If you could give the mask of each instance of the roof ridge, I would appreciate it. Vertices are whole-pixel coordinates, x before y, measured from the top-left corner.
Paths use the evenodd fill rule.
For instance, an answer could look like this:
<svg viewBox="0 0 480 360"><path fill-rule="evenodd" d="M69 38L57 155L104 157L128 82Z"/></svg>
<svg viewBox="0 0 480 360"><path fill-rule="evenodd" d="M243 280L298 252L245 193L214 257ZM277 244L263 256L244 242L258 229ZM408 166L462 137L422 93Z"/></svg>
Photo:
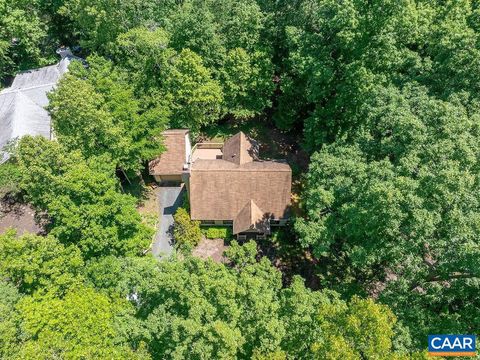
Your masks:
<svg viewBox="0 0 480 360"><path fill-rule="evenodd" d="M15 97L19 96L26 100L35 106L43 110L47 110L35 102L29 97L22 93L24 92L18 90ZM16 102L15 103L16 105Z"/></svg>
<svg viewBox="0 0 480 360"><path fill-rule="evenodd" d="M253 224L254 222L254 206L257 206L258 207L255 203L253 199L250 199L250 223Z"/></svg>
<svg viewBox="0 0 480 360"><path fill-rule="evenodd" d="M13 88L9 87L4 89L0 92L0 95L11 93L24 91L33 89L38 88L49 86L56 85L56 82L51 82L53 83L47 83L39 85L29 87L21 88Z"/></svg>
<svg viewBox="0 0 480 360"><path fill-rule="evenodd" d="M13 106L14 108L15 101L15 97L17 96L12 96L10 101L7 107L5 112L8 113L8 112L12 107ZM2 95L1 93L0 95Z"/></svg>
<svg viewBox="0 0 480 360"><path fill-rule="evenodd" d="M14 75L16 76L28 73L29 72L36 71L51 67L56 67L59 63L60 62L56 62L56 63L43 66L31 69L24 70Z"/></svg>

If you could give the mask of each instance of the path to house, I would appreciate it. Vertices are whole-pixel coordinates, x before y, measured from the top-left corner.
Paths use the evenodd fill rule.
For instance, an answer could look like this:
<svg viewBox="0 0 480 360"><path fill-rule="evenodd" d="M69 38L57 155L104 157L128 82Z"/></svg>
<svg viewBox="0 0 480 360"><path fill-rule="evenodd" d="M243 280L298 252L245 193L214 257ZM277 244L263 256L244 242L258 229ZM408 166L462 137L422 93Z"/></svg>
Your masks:
<svg viewBox="0 0 480 360"><path fill-rule="evenodd" d="M160 258L168 256L173 252L173 215L178 207L182 205L183 199L183 187L177 186L179 187L159 187L155 190L157 194L157 200L159 203L159 222L157 228L157 232L152 247L152 252L154 256Z"/></svg>

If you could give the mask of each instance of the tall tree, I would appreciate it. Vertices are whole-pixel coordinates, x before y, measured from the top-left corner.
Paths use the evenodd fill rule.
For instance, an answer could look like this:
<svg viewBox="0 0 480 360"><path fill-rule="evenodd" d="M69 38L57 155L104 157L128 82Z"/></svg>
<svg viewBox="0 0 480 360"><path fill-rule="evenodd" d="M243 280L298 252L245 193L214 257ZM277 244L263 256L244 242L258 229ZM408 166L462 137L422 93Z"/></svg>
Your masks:
<svg viewBox="0 0 480 360"><path fill-rule="evenodd" d="M365 357L393 358L396 354L392 349L392 335L395 318L387 307L375 304L372 300L353 299L349 304L339 299L338 294L327 291L317 292L306 289L301 278L296 278L291 286L283 288L280 274L265 257L257 260L256 244L252 242L240 246L234 241L227 253L230 260L230 266L188 257L182 261L176 260L157 262L146 259L124 259L106 258L89 265L87 273L97 287L106 287L109 292L118 290L121 297L129 297L136 306L138 316L145 320L145 325L149 333L147 341L149 351L153 358L266 358L324 358L324 354L331 354L332 358L341 358L339 354L351 354L354 359ZM106 269L112 269L108 275Z"/></svg>
<svg viewBox="0 0 480 360"><path fill-rule="evenodd" d="M63 244L74 244L78 246L85 257L113 254L122 255L137 254L148 246L153 230L142 223L140 216L136 209L136 202L133 197L120 193L118 180L115 175L115 170L108 158L103 157L86 160L77 152L68 152L59 144L40 137L24 137L19 142L17 158L22 174L21 188L25 190L27 198L38 209L46 211L51 220L51 234L57 237Z"/></svg>
<svg viewBox="0 0 480 360"><path fill-rule="evenodd" d="M71 245L67 247L64 246L51 236L43 237L30 234L26 234L17 238L15 231L10 231L0 236L0 273L3 278L7 278L11 283L15 284L22 293L44 292L48 291L60 293L77 284L81 281L79 277L80 270L83 266L83 261L79 249Z"/></svg>
<svg viewBox="0 0 480 360"><path fill-rule="evenodd" d="M80 38L81 45L91 50L105 52L111 51L117 36L135 27L145 25L154 25L161 14L167 13L173 9L176 2L173 0L154 0L150 1L136 0L68 0L59 10L60 13L71 20L73 24L74 34Z"/></svg>
<svg viewBox="0 0 480 360"><path fill-rule="evenodd" d="M307 220L300 219L296 225L304 245L312 247L316 256L331 264L326 281L346 289L349 282L352 289L363 290L378 295L388 284L388 303L407 317L416 340L433 330L448 332L455 321L455 328L467 332L476 326L471 305L463 300L477 292L480 270L474 259L479 256L480 203L477 195L479 184L479 158L480 114L478 106L472 107L466 96L452 96L448 102L430 97L425 88L414 86L401 90L378 87L376 94L363 108L365 124L352 141L338 141L313 155L307 179L306 200ZM451 293L451 288L461 289L457 298ZM435 293L435 301L428 300ZM439 325L438 314L443 319ZM410 298L410 305L404 300Z"/></svg>
<svg viewBox="0 0 480 360"><path fill-rule="evenodd" d="M93 289L82 286L68 292L63 298L58 298L49 294L32 296L25 298L18 304L18 308L23 334L23 341L15 358L23 358L50 359L54 357L91 359L100 358L133 359L146 359L150 358L143 350L135 351L128 344L129 339L119 331L117 323L125 310L129 308L129 304L124 300L111 301L107 296L97 293Z"/></svg>
<svg viewBox="0 0 480 360"><path fill-rule="evenodd" d="M151 31L145 28L134 29L119 37L116 50L117 61L122 62L123 66L127 71L132 72L133 79L137 80L137 88L144 95L146 100L153 103L164 104L172 111L170 123L172 127L185 127L197 131L203 126L211 123L219 118L223 99L223 94L218 82L213 79L211 73L203 64L202 58L190 50L186 49L178 52L168 47L169 41L169 35L162 30Z"/></svg>
<svg viewBox="0 0 480 360"><path fill-rule="evenodd" d="M263 13L255 1L206 1L190 0L183 3L176 12L172 13L165 22L167 31L171 34L171 46L178 50L188 48L200 55L204 63L213 75L219 82L225 96L222 113L229 114L241 119L250 118L258 114L271 105L271 98L274 89L273 76L274 71L271 59L272 54L271 45L266 34L265 26L267 15Z"/></svg>
<svg viewBox="0 0 480 360"><path fill-rule="evenodd" d="M78 150L87 158L107 153L119 169L137 171L142 167L144 161L152 159L163 150L160 140L160 134L166 124L168 117L168 110L163 107L142 108L140 102L135 96L132 88L127 81L126 75L116 70L111 62L97 56L88 57L89 68L87 69L77 62L71 65L69 73L61 81L57 89L50 96L50 103L49 108L52 115L54 131L59 141L69 150Z"/></svg>
<svg viewBox="0 0 480 360"><path fill-rule="evenodd" d="M15 307L18 302L21 298L21 296L15 286L2 279L0 283L0 358L13 358L18 350L18 341L20 333L20 330L18 326L19 322L19 317Z"/></svg>
<svg viewBox="0 0 480 360"><path fill-rule="evenodd" d="M48 25L41 18L39 10L36 4L19 0L0 0L0 80L4 80L6 76L12 75L19 70L24 70L41 65L53 60L55 56L52 52L54 48L48 43L47 32Z"/></svg>

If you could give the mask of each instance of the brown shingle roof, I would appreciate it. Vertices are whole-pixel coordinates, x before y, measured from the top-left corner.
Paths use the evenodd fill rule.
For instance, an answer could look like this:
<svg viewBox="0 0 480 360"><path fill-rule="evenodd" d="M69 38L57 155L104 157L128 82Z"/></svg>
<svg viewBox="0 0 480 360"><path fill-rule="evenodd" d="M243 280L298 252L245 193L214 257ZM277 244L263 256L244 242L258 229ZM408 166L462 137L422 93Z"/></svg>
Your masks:
<svg viewBox="0 0 480 360"><path fill-rule="evenodd" d="M223 160L197 160L191 166L189 182L189 189L191 216L193 220L234 220L242 209L252 200L268 217L277 219L287 217L287 211L290 204L291 182L291 169L287 163L275 161L255 161L241 165Z"/></svg>
<svg viewBox="0 0 480 360"><path fill-rule="evenodd" d="M237 215L233 221L233 234L237 234L242 232L251 231L257 230L262 233L269 234L270 230L268 219L264 216L264 212L257 206L253 200L250 200Z"/></svg>
<svg viewBox="0 0 480 360"><path fill-rule="evenodd" d="M176 129L172 130L167 130L163 132L165 151L157 158L149 163L149 171L151 175L174 175L183 173L183 165L187 162L186 155L186 150L185 135L188 134L188 130L184 129Z"/></svg>
<svg viewBox="0 0 480 360"><path fill-rule="evenodd" d="M252 139L248 137L241 131L235 135L231 137L224 143L223 150L223 159L236 164L241 165L258 159L258 143Z"/></svg>
<svg viewBox="0 0 480 360"><path fill-rule="evenodd" d="M231 162L220 159L215 160L207 159L197 159L193 164L191 168L196 171L213 171L218 170L229 171L229 170L241 172L246 171L266 171L291 172L291 168L286 162L282 161L255 161L241 165L241 166L235 164Z"/></svg>

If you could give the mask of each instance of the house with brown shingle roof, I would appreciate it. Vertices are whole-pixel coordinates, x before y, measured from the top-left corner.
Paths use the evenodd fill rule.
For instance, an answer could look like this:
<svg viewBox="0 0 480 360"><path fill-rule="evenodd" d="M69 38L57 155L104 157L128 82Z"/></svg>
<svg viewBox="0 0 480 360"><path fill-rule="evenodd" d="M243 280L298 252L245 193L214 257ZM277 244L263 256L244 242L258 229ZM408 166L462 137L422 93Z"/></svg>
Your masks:
<svg viewBox="0 0 480 360"><path fill-rule="evenodd" d="M174 177L179 182L185 182L190 204L190 213L192 220L199 220L204 225L224 225L233 227L233 233L242 238L249 236L264 236L270 234L270 227L285 225L289 217L292 172L290 166L283 160L261 160L259 156L259 147L257 142L240 132L228 139L223 144L215 143L201 143L194 145L186 161L180 148L186 149L188 130L170 130L164 134L166 150L161 156L150 163L150 172L159 181L170 180Z"/></svg>

